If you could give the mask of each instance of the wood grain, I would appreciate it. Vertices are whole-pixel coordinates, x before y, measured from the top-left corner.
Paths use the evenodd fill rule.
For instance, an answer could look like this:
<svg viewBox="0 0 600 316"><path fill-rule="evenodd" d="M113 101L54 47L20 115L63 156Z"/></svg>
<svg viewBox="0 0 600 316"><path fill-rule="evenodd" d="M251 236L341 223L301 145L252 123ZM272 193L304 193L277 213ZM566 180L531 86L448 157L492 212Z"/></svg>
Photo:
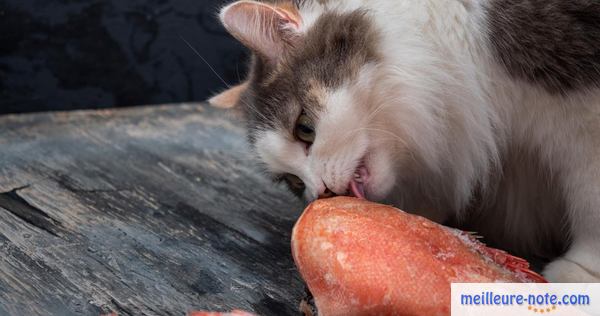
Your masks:
<svg viewBox="0 0 600 316"><path fill-rule="evenodd" d="M264 176L248 151L241 122L231 113L199 105L175 105L120 110L0 116L0 315L97 315L111 311L124 315L182 315L193 309L226 310L239 308L265 315L295 315L304 288L291 259L289 241L291 229L303 206L282 187L273 184Z"/></svg>

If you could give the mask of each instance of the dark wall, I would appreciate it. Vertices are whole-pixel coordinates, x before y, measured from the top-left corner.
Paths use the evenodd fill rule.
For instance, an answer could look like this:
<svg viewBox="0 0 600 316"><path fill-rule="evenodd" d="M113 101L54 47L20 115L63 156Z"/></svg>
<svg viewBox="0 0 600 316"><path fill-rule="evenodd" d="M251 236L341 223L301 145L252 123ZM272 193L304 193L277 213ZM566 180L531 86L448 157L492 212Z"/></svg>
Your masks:
<svg viewBox="0 0 600 316"><path fill-rule="evenodd" d="M183 40L187 40L227 83L237 83L245 70L246 53L219 25L215 15L224 0L0 0L0 113L97 108L203 100L224 87L224 83Z"/></svg>

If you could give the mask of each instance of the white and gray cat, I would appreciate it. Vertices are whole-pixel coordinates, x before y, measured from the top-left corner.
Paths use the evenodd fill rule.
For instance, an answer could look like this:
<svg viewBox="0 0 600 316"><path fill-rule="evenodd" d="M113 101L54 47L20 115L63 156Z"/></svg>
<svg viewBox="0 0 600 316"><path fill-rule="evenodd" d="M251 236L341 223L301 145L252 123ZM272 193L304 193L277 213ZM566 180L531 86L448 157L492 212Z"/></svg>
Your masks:
<svg viewBox="0 0 600 316"><path fill-rule="evenodd" d="M600 282L600 0L297 0L268 2L240 1L224 7L219 16L228 31L254 52L248 81L213 98L210 102L224 106L240 105L246 114L250 144L269 172L286 181L296 193L310 200L323 196L351 194L382 202L447 223L479 232L487 241L521 255L554 258L543 272L550 281L581 282Z"/></svg>

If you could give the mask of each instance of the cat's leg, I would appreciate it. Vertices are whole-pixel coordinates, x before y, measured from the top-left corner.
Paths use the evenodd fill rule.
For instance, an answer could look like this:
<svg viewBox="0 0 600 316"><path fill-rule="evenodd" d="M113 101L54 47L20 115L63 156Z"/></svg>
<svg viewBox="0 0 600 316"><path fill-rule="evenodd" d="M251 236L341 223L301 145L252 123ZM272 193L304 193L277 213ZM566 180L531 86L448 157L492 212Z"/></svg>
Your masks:
<svg viewBox="0 0 600 316"><path fill-rule="evenodd" d="M596 283L600 282L600 235L597 227L595 232L591 232L580 226L574 225L572 236L573 240L571 247L565 255L555 260L546 266L543 273L546 278L552 282L575 283Z"/></svg>
<svg viewBox="0 0 600 316"><path fill-rule="evenodd" d="M598 267L600 264L600 258L597 247L595 247L588 242L577 241L564 256L553 261L545 268L543 274L550 282L569 283L596 283L600 282L600 270Z"/></svg>
<svg viewBox="0 0 600 316"><path fill-rule="evenodd" d="M587 130L583 138L580 133L573 143L574 147L569 146L570 152L565 154L562 169L563 182L567 204L572 244L564 256L550 263L544 270L544 275L552 282L600 282L600 137L600 132L596 126L593 130Z"/></svg>

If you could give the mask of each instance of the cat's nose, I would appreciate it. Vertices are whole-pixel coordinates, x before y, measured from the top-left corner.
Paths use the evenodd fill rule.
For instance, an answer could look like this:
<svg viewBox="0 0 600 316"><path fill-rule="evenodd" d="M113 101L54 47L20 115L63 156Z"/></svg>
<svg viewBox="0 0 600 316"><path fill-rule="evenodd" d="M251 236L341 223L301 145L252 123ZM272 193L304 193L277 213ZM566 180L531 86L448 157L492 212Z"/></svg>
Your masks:
<svg viewBox="0 0 600 316"><path fill-rule="evenodd" d="M336 194L332 191L329 188L325 187L324 191L319 194L319 198L321 199L324 198L328 198L336 196Z"/></svg>

